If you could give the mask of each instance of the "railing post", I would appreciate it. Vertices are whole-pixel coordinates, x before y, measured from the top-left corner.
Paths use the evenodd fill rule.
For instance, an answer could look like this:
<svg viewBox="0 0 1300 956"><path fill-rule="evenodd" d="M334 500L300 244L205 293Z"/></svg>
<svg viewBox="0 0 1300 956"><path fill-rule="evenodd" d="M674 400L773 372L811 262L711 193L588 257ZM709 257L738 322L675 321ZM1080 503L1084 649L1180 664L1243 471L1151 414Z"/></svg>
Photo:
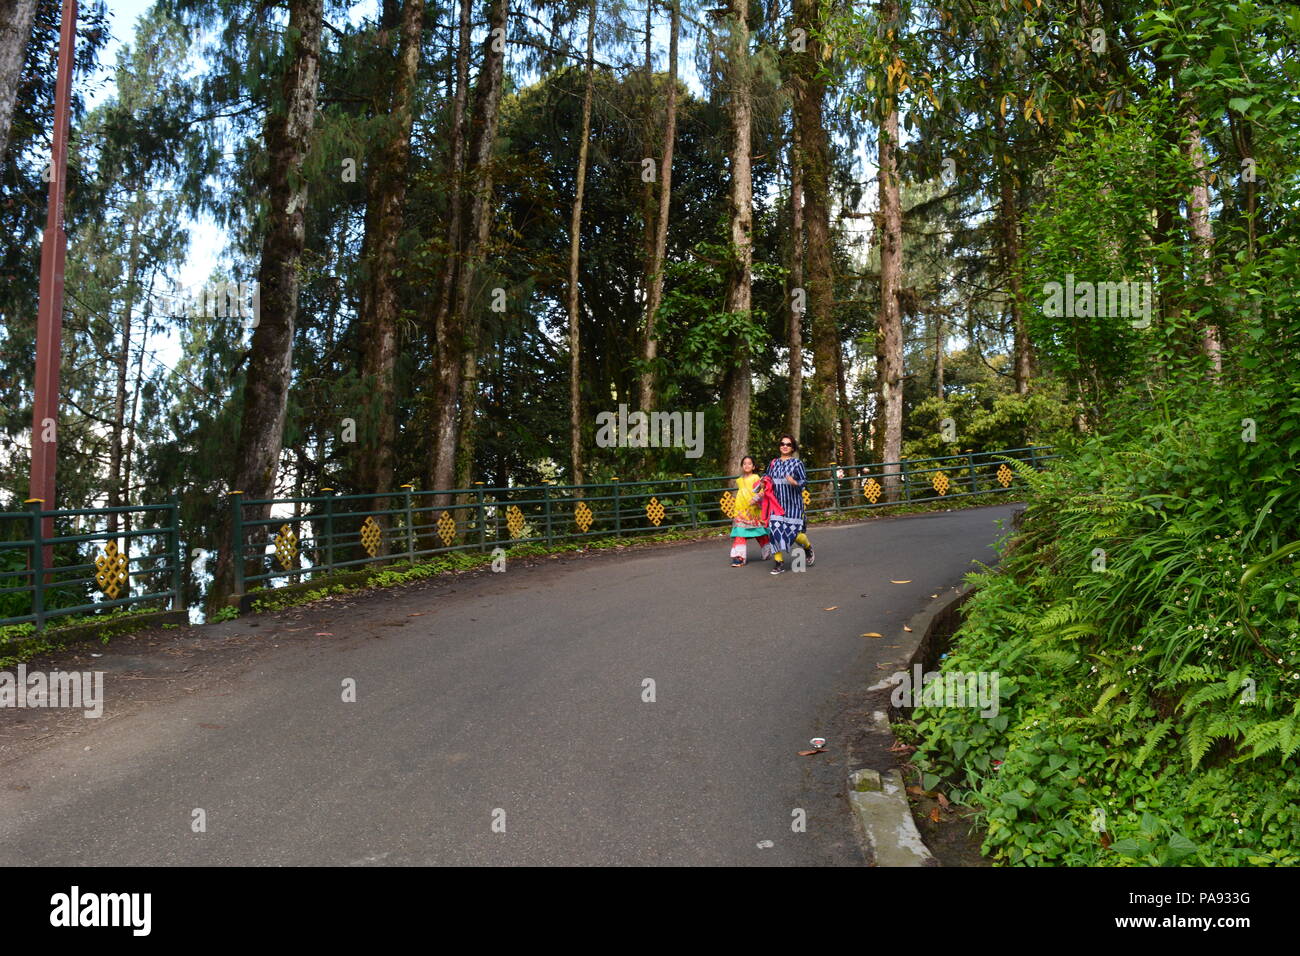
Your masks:
<svg viewBox="0 0 1300 956"><path fill-rule="evenodd" d="M480 543L480 552L486 552L486 544L487 540L486 533L485 503L484 492L482 486L484 482L475 482L477 488L476 489L478 514L478 523Z"/></svg>
<svg viewBox="0 0 1300 956"><path fill-rule="evenodd" d="M32 510L32 521L31 538L33 543L31 558L29 562L32 574L33 613L35 617L35 627L38 632L44 629L45 617L44 582L45 573L44 548L42 534L42 512L43 499L35 498L25 500Z"/></svg>
<svg viewBox="0 0 1300 956"><path fill-rule="evenodd" d="M172 588L173 594L172 611L183 610L183 586L182 567L185 555L180 539L179 526L179 505L175 502L170 502L168 507L169 523L168 546L173 560L172 579Z"/></svg>
<svg viewBox="0 0 1300 956"><path fill-rule="evenodd" d="M334 550L333 507L334 503L333 494L334 489L330 487L324 487L319 490L326 495L326 511L324 521L324 528L326 563L326 571L332 571L334 563Z"/></svg>
<svg viewBox="0 0 1300 956"><path fill-rule="evenodd" d="M906 459L900 459L899 465L901 478L903 486L904 496L906 502L910 502L910 483L907 470L907 464Z"/></svg>
<svg viewBox="0 0 1300 956"><path fill-rule="evenodd" d="M698 514L695 487L694 477L692 473L686 473L688 492L688 507L693 530L698 528Z"/></svg>
<svg viewBox="0 0 1300 956"><path fill-rule="evenodd" d="M408 483L400 486L404 489L404 513L407 535L407 555L408 563L415 564L415 542L413 522L412 499L413 485Z"/></svg>
<svg viewBox="0 0 1300 956"><path fill-rule="evenodd" d="M1028 448L1030 455L1030 460L1031 466L1036 470L1040 469L1037 459L1037 453L1033 442L1028 442Z"/></svg>
<svg viewBox="0 0 1300 956"><path fill-rule="evenodd" d="M542 490L543 494L546 537L548 547L553 545L552 520L552 505L549 493L549 485L543 485Z"/></svg>
<svg viewBox="0 0 1300 956"><path fill-rule="evenodd" d="M829 475L832 485L834 508L838 514L841 510L839 481L836 462L831 462Z"/></svg>
<svg viewBox="0 0 1300 956"><path fill-rule="evenodd" d="M621 512L620 489L618 482L618 477L613 477L611 480L613 484L614 510L614 514L615 530L616 534L621 533Z"/></svg>
<svg viewBox="0 0 1300 956"><path fill-rule="evenodd" d="M978 493L978 478L972 450L967 450L969 466L971 489L971 493Z"/></svg>
<svg viewBox="0 0 1300 956"><path fill-rule="evenodd" d="M242 500L243 491L239 490L230 491L232 514L232 539L233 555L232 555L235 591L236 595L243 595L245 588L245 546L242 513Z"/></svg>

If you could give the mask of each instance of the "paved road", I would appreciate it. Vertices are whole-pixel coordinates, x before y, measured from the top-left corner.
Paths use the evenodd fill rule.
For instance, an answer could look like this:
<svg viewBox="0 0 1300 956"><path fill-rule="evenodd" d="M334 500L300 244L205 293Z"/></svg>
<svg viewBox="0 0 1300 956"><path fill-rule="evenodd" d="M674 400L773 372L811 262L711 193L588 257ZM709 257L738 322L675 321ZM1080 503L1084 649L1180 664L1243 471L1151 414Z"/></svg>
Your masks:
<svg viewBox="0 0 1300 956"><path fill-rule="evenodd" d="M440 592L379 592L362 599L332 622L333 639L270 651L220 695L184 697L101 723L6 766L4 776L29 789L0 788L0 864L677 864L850 865L862 863L841 791L847 769L832 736L829 755L798 757L812 736L834 731L845 700L878 678L904 622L940 591L957 584L974 560L993 563L998 520L1010 517L1013 505L813 529L818 563L806 573L773 577L761 562L731 570L722 540L509 568ZM356 679L357 702L342 701L343 679ZM194 809L206 811L206 833L191 832ZM807 831L793 832L794 810L806 812ZM113 713L114 676L109 675L106 714ZM643 701L645 679L654 680L654 702ZM864 631L882 632L887 640L863 639ZM505 833L492 829L504 810Z"/></svg>

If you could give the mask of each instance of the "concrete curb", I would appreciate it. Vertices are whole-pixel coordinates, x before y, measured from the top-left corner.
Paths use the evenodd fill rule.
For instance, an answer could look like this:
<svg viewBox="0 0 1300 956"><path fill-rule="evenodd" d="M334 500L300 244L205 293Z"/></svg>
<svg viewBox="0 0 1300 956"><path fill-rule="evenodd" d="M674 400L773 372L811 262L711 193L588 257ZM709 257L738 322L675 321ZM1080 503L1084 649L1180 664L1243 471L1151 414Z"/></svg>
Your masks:
<svg viewBox="0 0 1300 956"><path fill-rule="evenodd" d="M902 867L939 866L938 862L925 845L915 824L900 771L894 767L883 773L869 769L860 769L849 775L848 796L858 834L870 865ZM889 695L897 682L896 675L934 656L936 642L952 633L957 622L959 610L974 590L963 584L953 592L942 595L909 620L911 647L896 671L868 688L880 695L871 714L873 730L890 736Z"/></svg>
<svg viewBox="0 0 1300 956"><path fill-rule="evenodd" d="M900 772L896 768L883 775L873 770L863 769L850 774L848 796L858 830L870 865L897 867L939 866L924 844L914 823Z"/></svg>

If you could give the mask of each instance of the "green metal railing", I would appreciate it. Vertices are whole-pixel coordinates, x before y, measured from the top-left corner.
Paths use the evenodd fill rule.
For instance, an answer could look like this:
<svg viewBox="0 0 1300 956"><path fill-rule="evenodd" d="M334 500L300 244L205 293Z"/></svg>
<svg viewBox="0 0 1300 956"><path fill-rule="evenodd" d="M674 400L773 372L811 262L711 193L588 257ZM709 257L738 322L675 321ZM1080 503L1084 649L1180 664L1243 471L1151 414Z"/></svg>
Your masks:
<svg viewBox="0 0 1300 956"><path fill-rule="evenodd" d="M728 507L736 476L698 477L684 474L681 478L562 486L476 487L446 491L416 491L409 484L387 495L387 507L373 507L376 495L343 495L247 500L239 493L231 494L232 522L238 547L235 564L235 593L281 581L299 582L323 573L394 561L412 562L457 551L483 552L525 544L549 545L605 537L727 526L732 520ZM1022 461L1036 468L1057 457L1047 445L990 452L968 452L957 455L860 466L832 466L808 469L807 515L843 515L893 505L1001 494L1024 486L1007 459Z"/></svg>
<svg viewBox="0 0 1300 956"><path fill-rule="evenodd" d="M102 613L107 610L137 606L151 606L182 610L181 561L177 504L105 508L42 510L39 500L30 502L30 511L0 513L0 625L31 623L39 630L53 618ZM52 535L45 532L47 524L55 529Z"/></svg>
<svg viewBox="0 0 1300 956"><path fill-rule="evenodd" d="M448 491L417 491L409 484L385 495L334 495L248 500L238 491L229 496L235 553L233 562L235 593L311 579L321 574L398 561L412 562L458 551L483 552L525 544L551 545L606 537L729 526L735 476L687 476L673 479L517 487L476 486ZM39 630L51 619L150 604L179 611L184 605L178 504L43 511L35 500L29 511L0 513L0 626L30 622ZM1003 494L1023 487L1009 459L1037 468L1057 457L1048 445L878 464L808 468L807 515L847 516L891 505Z"/></svg>

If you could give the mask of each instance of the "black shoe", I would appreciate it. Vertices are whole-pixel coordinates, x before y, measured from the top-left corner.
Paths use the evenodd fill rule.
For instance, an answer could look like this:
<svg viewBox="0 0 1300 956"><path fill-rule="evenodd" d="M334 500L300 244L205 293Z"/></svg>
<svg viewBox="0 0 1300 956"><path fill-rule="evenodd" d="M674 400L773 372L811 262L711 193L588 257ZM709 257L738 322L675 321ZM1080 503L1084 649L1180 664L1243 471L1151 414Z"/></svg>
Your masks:
<svg viewBox="0 0 1300 956"><path fill-rule="evenodd" d="M770 573L774 575L785 573L787 569L786 569L784 561L777 560L775 563L773 568Z"/></svg>

